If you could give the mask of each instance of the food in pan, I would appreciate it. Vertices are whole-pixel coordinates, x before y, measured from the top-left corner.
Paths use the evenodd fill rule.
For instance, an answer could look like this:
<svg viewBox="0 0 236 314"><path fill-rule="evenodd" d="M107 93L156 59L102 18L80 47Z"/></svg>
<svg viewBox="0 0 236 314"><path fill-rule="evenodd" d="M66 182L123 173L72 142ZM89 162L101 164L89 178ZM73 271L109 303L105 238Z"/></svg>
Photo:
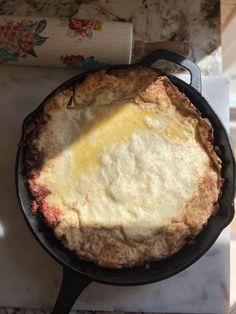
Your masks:
<svg viewBox="0 0 236 314"><path fill-rule="evenodd" d="M54 231L55 236L62 241L65 247L74 252L81 258L106 267L114 268L131 267L166 258L181 249L183 245L193 240L216 210L221 187L221 161L215 152L213 132L210 122L200 114L191 102L167 78L148 68L102 70L87 75L84 81L70 88L58 92L46 102L25 130L26 134L24 162L28 187L33 199L32 204L32 212L41 212L46 222Z"/></svg>

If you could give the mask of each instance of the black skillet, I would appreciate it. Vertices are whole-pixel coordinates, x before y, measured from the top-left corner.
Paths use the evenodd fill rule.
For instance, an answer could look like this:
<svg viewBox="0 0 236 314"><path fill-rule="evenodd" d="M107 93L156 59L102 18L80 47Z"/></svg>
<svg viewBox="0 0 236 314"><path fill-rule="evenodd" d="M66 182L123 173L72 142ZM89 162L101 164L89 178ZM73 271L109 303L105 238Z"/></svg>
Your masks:
<svg viewBox="0 0 236 314"><path fill-rule="evenodd" d="M220 209L209 221L197 237L195 243L186 245L177 253L165 260L151 263L149 268L141 267L134 267L130 269L125 268L119 270L115 270L99 267L92 263L81 260L62 246L61 242L56 239L50 229L46 227L40 215L33 215L30 208L31 198L27 190L25 183L26 179L22 171L22 163L24 150L25 128L35 116L42 108L44 102L33 112L28 115L23 122L22 135L18 150L16 161L16 187L19 204L25 219L32 233L46 251L58 262L63 266L63 278L60 291L55 305L52 314L65 314L69 312L77 298L87 285L93 281L99 282L112 285L139 285L146 284L162 280L174 275L187 268L196 261L211 247L218 237L223 229L231 222L234 214L234 200L236 179L235 172L235 162L233 153L227 133L222 123L214 111L205 99L201 96L201 76L199 68L189 60L181 56L165 50L156 50L142 60L139 64L131 65L111 65L104 67L108 69L119 68L128 68L135 67L140 65L150 67L157 61L162 59L173 62L187 69L191 75L191 80L190 85L176 77L169 74L165 73L169 78L190 100L201 112L203 117L207 117L210 121L214 129L215 144L219 149L219 153L222 160L222 174L224 181L222 192L219 203ZM64 83L48 96L46 100L52 97L56 92L72 86L76 83L82 82L85 78L88 72L86 72L75 77Z"/></svg>

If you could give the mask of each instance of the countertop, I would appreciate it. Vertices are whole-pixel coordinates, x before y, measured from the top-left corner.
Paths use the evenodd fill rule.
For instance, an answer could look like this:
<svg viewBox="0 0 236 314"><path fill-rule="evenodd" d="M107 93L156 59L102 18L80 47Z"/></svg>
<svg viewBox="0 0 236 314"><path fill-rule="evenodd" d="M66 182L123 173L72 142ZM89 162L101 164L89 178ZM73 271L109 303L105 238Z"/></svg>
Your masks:
<svg viewBox="0 0 236 314"><path fill-rule="evenodd" d="M61 17L66 18L72 17L85 18L94 18L100 20L131 22L134 28L134 39L140 40L144 42L167 41L187 41L190 45L189 58L198 63L203 74L221 74L221 50L220 46L221 42L220 25L220 0L149 0L120 0L122 1L110 0L53 0L49 1L43 0L0 0L0 14L6 15L33 16Z"/></svg>

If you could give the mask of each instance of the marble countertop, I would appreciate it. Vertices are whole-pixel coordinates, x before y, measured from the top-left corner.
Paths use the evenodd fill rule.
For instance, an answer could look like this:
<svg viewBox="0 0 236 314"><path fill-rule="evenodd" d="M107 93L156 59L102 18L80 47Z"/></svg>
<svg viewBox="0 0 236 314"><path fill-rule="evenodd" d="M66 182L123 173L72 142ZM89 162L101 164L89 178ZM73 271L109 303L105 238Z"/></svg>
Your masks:
<svg viewBox="0 0 236 314"><path fill-rule="evenodd" d="M122 0L118 1L114 0L62 0L58 1L54 0L49 1L43 0L9 0L7 1L0 1L0 14L11 15L31 15L53 17L63 17L94 18L104 20L131 22L134 28L134 39L140 40L144 42L167 41L187 41L190 45L189 58L198 63L201 69L203 74L220 74L221 70L221 58L220 9L220 0L190 0L186 1L182 0L177 1L173 0Z"/></svg>

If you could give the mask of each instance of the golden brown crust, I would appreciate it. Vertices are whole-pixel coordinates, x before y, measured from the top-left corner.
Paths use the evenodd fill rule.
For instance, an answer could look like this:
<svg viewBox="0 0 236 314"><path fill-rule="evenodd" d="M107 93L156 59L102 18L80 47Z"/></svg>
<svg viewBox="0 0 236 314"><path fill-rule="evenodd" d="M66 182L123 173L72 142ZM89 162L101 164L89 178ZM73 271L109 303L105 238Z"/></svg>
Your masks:
<svg viewBox="0 0 236 314"><path fill-rule="evenodd" d="M148 68L120 69L111 71L101 70L87 76L83 83L75 86L73 90L62 91L46 103L41 113L28 128L28 134L26 143L26 155L25 159L29 188L34 198L35 210L40 210L44 215L48 224L55 228L55 234L69 249L74 250L76 241L76 253L83 259L94 261L99 265L113 268L130 267L165 258L175 253L187 242L198 234L214 212L214 207L217 202L222 182L220 174L221 168L221 161L216 152L214 145L213 131L209 120L201 117L202 116L185 95L180 92L170 81L167 77L161 76L153 70ZM63 108L71 109L84 107L96 103L97 99L104 105L116 100L120 102L126 99L133 99L138 106L151 106L155 112L161 105L163 110L174 110L183 124L191 124L195 127L197 140L207 153L212 161L204 175L199 182L197 191L192 198L185 204L184 215L167 223L152 234L153 236L128 238L119 224L111 229L97 226L83 227L74 227L68 223L57 228L61 221L59 208L52 208L44 201L50 191L38 189L36 179L43 164L53 156L42 151L35 144L40 136L47 128L47 119L53 119L55 111L59 111ZM63 119L67 119L66 112L62 111ZM56 145L53 152L57 152Z"/></svg>
<svg viewBox="0 0 236 314"><path fill-rule="evenodd" d="M199 183L198 187L197 192L190 201L186 204L185 209L185 213L184 217L185 223L191 231L192 236L197 235L201 229L201 227L199 231L199 226L203 227L207 222L210 216L215 213L214 208L215 203L218 199L219 193L219 187L217 177L212 175L214 174L208 170L205 175ZM190 206L193 208L197 208L197 211L189 210Z"/></svg>
<svg viewBox="0 0 236 314"><path fill-rule="evenodd" d="M75 86L74 101L76 106L81 106L79 107L87 106L93 102L94 102L96 98L103 97L103 104L110 103L114 99L134 98L137 94L137 92L141 90L153 82L159 76L157 72L151 69L147 68L138 68L136 69L132 69L124 70L120 69L109 71L105 70L101 70L93 74L89 74L86 78L83 83Z"/></svg>
<svg viewBox="0 0 236 314"><path fill-rule="evenodd" d="M63 235L56 231L57 238L62 238L66 247L72 250L74 249L74 241L76 241L77 249L83 259L90 261L95 261L98 265L106 267L114 268L131 267L135 265L143 265L144 263L163 259L179 251L187 242L191 243L196 235L198 234L207 222L209 218L214 212L214 203L218 198L218 191L217 182L209 171L199 183L199 188L191 200L186 204L184 215L179 219L174 219L169 223L162 227L150 237L150 236L138 238L127 238L123 232L121 226L113 227L112 229L99 227L80 228L79 231L68 226L68 230L63 230ZM63 238L65 234L69 235L69 238Z"/></svg>
<svg viewBox="0 0 236 314"><path fill-rule="evenodd" d="M197 126L199 140L210 155L213 162L214 163L219 175L220 175L221 161L217 154L213 145L213 129L209 120L205 118L202 118L200 112L196 108L184 94L179 92L179 90L171 83L167 77L163 77L162 80L165 87L166 92L170 100L176 107L181 113L181 114L189 119L188 122L192 118L198 122L198 128Z"/></svg>
<svg viewBox="0 0 236 314"><path fill-rule="evenodd" d="M60 153L55 142L54 147L53 154L50 153L52 152L49 148L46 152L38 146L38 140L43 132L47 132L48 126L48 121L53 118L54 112L65 106L67 107L73 94L72 90L66 90L58 93L51 99L46 102L33 120L26 127L24 131L25 132L24 151L24 169L27 179L27 184L33 197L32 206L32 210L35 214L38 210L44 215L45 220L49 225L54 226L59 223L61 214L59 209L48 205L45 199L51 193L46 186L39 187L36 181L36 179L39 175L42 168L47 161L54 157L55 154ZM48 136L50 139L50 132L48 132Z"/></svg>

